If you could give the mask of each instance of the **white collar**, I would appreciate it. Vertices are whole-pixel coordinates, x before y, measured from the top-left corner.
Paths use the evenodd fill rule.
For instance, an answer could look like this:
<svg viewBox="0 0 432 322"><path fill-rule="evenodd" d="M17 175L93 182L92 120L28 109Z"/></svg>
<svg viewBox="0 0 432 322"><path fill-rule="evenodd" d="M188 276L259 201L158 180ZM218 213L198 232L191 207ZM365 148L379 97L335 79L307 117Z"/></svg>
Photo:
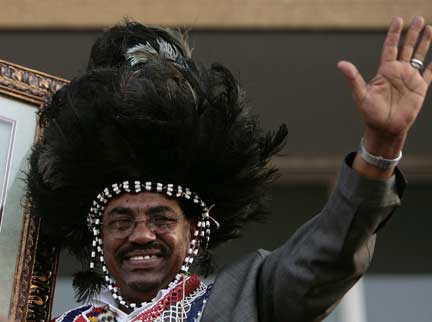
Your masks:
<svg viewBox="0 0 432 322"><path fill-rule="evenodd" d="M98 297L93 300L93 305L98 306L109 305L111 310L117 314L117 322L122 322L131 318L135 316L153 305L156 301L160 300L163 296L167 294L171 288L172 288L176 285L172 285L171 287L165 289L161 289L153 299L142 306L136 309L128 314L123 311L119 308L119 304L114 299L111 292L106 288L101 291Z"/></svg>

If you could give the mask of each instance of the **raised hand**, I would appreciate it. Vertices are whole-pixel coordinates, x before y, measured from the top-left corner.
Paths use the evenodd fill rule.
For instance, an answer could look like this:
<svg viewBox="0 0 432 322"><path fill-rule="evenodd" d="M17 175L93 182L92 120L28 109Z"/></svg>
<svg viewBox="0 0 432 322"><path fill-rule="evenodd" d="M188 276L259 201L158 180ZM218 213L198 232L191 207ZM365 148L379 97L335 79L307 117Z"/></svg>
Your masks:
<svg viewBox="0 0 432 322"><path fill-rule="evenodd" d="M432 80L432 62L424 68L419 69L418 61L423 62L429 49L432 38L432 29L430 25L425 26L423 17L415 17L412 22L406 34L403 44L399 47L400 38L403 27L403 19L395 18L391 24L383 47L380 64L376 76L367 84L358 70L352 63L345 61L340 61L337 66L344 74L352 87L353 98L361 114L365 124L364 139L364 145L369 153L391 159L397 157L405 141L409 129L414 122L423 104L427 90Z"/></svg>

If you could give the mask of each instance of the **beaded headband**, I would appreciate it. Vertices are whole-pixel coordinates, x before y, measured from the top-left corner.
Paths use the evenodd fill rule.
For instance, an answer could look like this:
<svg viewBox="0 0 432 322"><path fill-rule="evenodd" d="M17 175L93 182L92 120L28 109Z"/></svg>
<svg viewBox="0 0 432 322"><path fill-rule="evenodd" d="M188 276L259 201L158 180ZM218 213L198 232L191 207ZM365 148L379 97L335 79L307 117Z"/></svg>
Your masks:
<svg viewBox="0 0 432 322"><path fill-rule="evenodd" d="M155 192L164 194L170 197L182 198L188 200L201 207L202 212L192 239L190 243L187 255L182 265L180 273L188 273L190 266L193 262L194 258L198 253L200 247L206 248L210 240L210 218L214 221L218 229L219 225L209 214L210 210L197 194L193 192L188 188L185 188L179 185L148 182L143 183L140 181L135 180L133 181L124 181L121 183L116 183L106 188L99 194L93 202L87 217L88 227L93 236L90 264L90 270L94 270L96 257L99 256L99 260L102 265L102 270L109 289L117 302L128 308L136 308L145 304L128 303L122 298L109 273L104 261L101 233L102 216L106 205L111 199L123 193ZM178 275L175 280L179 279Z"/></svg>

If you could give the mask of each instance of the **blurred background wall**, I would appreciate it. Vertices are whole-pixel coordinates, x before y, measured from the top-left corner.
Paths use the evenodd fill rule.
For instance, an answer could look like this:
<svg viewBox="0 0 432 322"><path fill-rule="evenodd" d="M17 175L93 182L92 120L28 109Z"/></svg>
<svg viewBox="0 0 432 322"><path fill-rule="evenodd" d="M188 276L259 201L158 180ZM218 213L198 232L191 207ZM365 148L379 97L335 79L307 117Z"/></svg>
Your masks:
<svg viewBox="0 0 432 322"><path fill-rule="evenodd" d="M417 14L426 15L427 22L432 23L432 3L424 1L307 1L179 1L175 3L167 1L130 1L114 3L99 1L71 1L67 3L51 0L41 3L2 0L0 16L0 58L57 76L70 79L84 72L91 44L103 28L119 21L126 16L144 23L160 24L191 29L189 34L195 57L206 65L217 61L230 68L246 90L250 103L259 115L265 128L274 129L283 121L288 125L289 137L285 150L274 162L281 170L281 177L272 190L272 213L267 223L248 226L242 239L230 242L215 252L220 266L256 248L274 249L290 236L301 224L321 209L332 187L344 154L357 149L362 131L360 119L351 100L350 90L336 67L337 60L346 59L354 62L368 79L374 76L386 27L392 16L401 15L408 19ZM428 303L432 289L432 263L431 248L432 206L429 201L432 195L432 149L431 144L432 96L429 92L426 104L411 133L404 152L405 156L401 166L410 182L402 206L379 234L374 261L360 291L360 300L351 302L331 316L328 321L347 321L345 312L349 312L351 321L403 322L407 321L426 322L432 319L432 306ZM57 315L74 306L70 275L80 268L69 255L64 253L61 258L53 314ZM365 317L356 321L354 315L359 306L363 311Z"/></svg>

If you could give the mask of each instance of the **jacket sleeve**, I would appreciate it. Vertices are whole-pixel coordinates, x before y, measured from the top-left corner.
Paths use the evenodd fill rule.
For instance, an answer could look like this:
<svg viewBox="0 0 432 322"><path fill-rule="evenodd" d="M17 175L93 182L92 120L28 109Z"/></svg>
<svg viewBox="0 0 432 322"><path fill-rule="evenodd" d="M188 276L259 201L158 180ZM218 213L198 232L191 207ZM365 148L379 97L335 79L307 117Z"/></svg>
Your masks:
<svg viewBox="0 0 432 322"><path fill-rule="evenodd" d="M258 277L258 306L260 321L300 322L319 321L329 314L332 308L366 271L371 261L375 242L375 235L399 205L406 180L397 169L394 176L385 180L371 180L359 175L350 167L354 154L350 154L345 160L335 189L321 212L304 225L283 245L265 258Z"/></svg>

